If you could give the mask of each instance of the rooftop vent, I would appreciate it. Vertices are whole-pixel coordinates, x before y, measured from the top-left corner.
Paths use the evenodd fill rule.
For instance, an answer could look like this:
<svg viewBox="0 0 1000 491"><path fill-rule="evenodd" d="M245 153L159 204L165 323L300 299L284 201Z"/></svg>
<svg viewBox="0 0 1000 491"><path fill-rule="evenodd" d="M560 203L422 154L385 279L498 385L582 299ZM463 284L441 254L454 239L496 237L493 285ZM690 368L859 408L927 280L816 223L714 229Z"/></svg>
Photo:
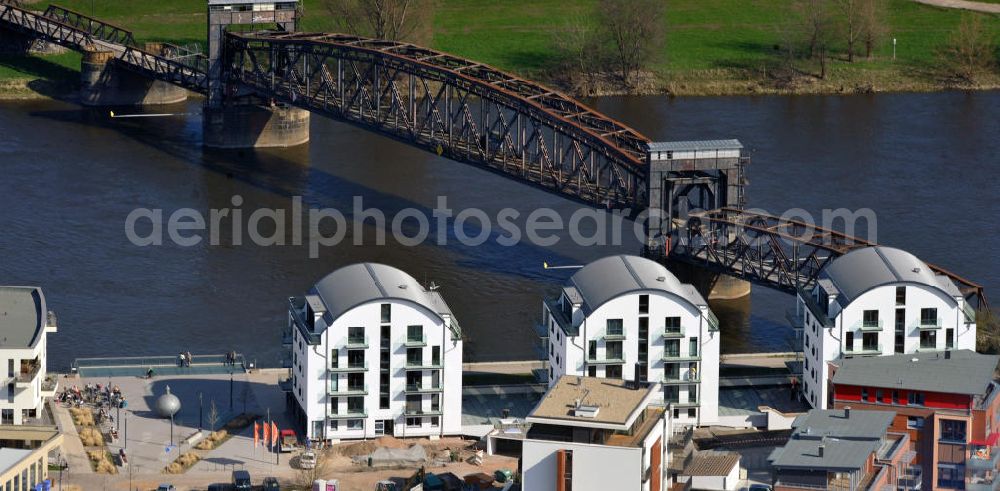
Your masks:
<svg viewBox="0 0 1000 491"><path fill-rule="evenodd" d="M822 445L822 444L818 446L818 457L823 458L825 453L825 445Z"/></svg>
<svg viewBox="0 0 1000 491"><path fill-rule="evenodd" d="M917 273L921 272L919 267L914 267L912 270L912 272Z"/></svg>
<svg viewBox="0 0 1000 491"><path fill-rule="evenodd" d="M912 357L914 358L911 358L911 362L914 363L918 362L919 360L920 359L916 357Z"/></svg>
<svg viewBox="0 0 1000 491"><path fill-rule="evenodd" d="M405 289L403 290L407 289L407 285L403 284L402 284L398 286L401 289Z"/></svg>
<svg viewBox="0 0 1000 491"><path fill-rule="evenodd" d="M594 418L598 415L600 407L596 406L582 405L578 405L574 410L574 416L579 417L590 418Z"/></svg>
<svg viewBox="0 0 1000 491"><path fill-rule="evenodd" d="M845 406L844 411L845 418L850 418L851 411L851 407L849 406Z"/></svg>
<svg viewBox="0 0 1000 491"><path fill-rule="evenodd" d="M661 282L665 282L665 278L666 279L664 276L660 276L656 278L656 281Z"/></svg>

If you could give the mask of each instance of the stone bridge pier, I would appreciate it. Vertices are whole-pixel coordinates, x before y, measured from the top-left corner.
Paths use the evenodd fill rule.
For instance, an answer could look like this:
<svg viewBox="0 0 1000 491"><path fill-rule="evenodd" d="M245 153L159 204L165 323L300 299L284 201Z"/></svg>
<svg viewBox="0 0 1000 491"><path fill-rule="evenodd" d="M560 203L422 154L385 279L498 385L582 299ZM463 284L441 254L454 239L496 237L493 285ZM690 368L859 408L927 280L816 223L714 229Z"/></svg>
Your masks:
<svg viewBox="0 0 1000 491"><path fill-rule="evenodd" d="M189 92L182 88L166 82L154 80L117 66L113 52L92 48L84 51L81 66L81 80L80 103L87 106L114 106L171 104L186 101ZM157 44L150 43L145 46L147 51L155 51L159 49Z"/></svg>
<svg viewBox="0 0 1000 491"><path fill-rule="evenodd" d="M289 147L308 143L310 135L310 112L299 108L281 105L240 103L217 106L206 104L203 108L203 143L205 147L220 148L250 148Z"/></svg>

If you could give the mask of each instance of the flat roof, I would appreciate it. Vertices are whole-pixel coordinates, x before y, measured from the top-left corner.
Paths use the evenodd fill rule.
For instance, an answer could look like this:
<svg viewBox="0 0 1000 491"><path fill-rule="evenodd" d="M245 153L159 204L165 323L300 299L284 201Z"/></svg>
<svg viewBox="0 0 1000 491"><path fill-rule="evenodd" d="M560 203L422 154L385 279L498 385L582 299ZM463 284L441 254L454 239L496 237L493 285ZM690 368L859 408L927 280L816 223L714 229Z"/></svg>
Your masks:
<svg viewBox="0 0 1000 491"><path fill-rule="evenodd" d="M35 345L44 326L45 312L44 298L39 287L0 286L0 348L8 348L21 349L31 347Z"/></svg>
<svg viewBox="0 0 1000 491"><path fill-rule="evenodd" d="M0 447L0 472L3 472L15 466L15 465L34 451L30 449L4 448Z"/></svg>
<svg viewBox="0 0 1000 491"><path fill-rule="evenodd" d="M885 434L895 415L894 411L878 411L858 410L848 411L844 409L820 410L815 409L795 418L792 424L794 434L816 439L824 437L840 439L878 439Z"/></svg>
<svg viewBox="0 0 1000 491"><path fill-rule="evenodd" d="M606 427L612 425L623 429L627 429L657 390L658 384L635 386L633 382L623 380L564 375L556 383L546 394L527 418L527 422L538 423L561 424L572 426ZM576 416L574 410L578 400L581 406L598 408L596 416Z"/></svg>
<svg viewBox="0 0 1000 491"><path fill-rule="evenodd" d="M841 384L870 387L893 388L955 394L976 395L984 394L990 387L994 380L994 373L1000 360L1000 356L981 354L968 350L954 350L946 352L934 352L911 354L902 354L874 357L860 357L841 360L832 380L836 384Z"/></svg>
<svg viewBox="0 0 1000 491"><path fill-rule="evenodd" d="M779 447L773 451L768 459L774 467L785 468L844 470L852 470L862 468L872 452L876 451L880 445L879 440L875 439L867 440L829 440L809 439L805 440L792 438L784 447ZM822 457L818 448L823 445Z"/></svg>
<svg viewBox="0 0 1000 491"><path fill-rule="evenodd" d="M774 467L785 468L844 470L861 469L870 455L881 447L881 440L886 434L895 416L895 411L878 411L834 409L835 410L813 410L796 418L792 424L794 431L787 444L774 450L768 459ZM823 448L822 455L819 448Z"/></svg>
<svg viewBox="0 0 1000 491"><path fill-rule="evenodd" d="M743 145L736 139L719 139L715 140L683 141L657 142L651 142L649 145L649 151L697 151L742 149Z"/></svg>
<svg viewBox="0 0 1000 491"><path fill-rule="evenodd" d="M740 459L740 454L735 452L709 451L702 451L696 453L689 464L685 467L682 475L691 476L728 476L732 471L733 467L739 463Z"/></svg>

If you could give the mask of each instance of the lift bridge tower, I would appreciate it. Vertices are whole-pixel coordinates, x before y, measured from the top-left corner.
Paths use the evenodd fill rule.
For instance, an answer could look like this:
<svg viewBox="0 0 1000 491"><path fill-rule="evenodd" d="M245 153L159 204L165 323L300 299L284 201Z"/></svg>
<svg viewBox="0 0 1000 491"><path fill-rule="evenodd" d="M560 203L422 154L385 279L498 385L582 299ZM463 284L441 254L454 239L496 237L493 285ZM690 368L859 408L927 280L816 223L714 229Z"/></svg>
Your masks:
<svg viewBox="0 0 1000 491"><path fill-rule="evenodd" d="M264 30L295 31L301 14L298 0L208 0L208 98L204 112L205 146L225 148L268 147L285 147L306 143L309 138L309 112L303 109L276 105L266 100L243 94L228 82L229 64L225 48L226 32L231 29L245 31Z"/></svg>

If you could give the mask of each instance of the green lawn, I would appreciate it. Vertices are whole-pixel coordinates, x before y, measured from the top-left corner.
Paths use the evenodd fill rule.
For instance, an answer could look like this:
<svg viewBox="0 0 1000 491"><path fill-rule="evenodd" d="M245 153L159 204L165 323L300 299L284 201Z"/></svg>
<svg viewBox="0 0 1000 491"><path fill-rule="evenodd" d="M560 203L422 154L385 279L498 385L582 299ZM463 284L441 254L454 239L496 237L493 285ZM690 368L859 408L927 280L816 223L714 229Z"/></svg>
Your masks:
<svg viewBox="0 0 1000 491"><path fill-rule="evenodd" d="M556 38L572 21L593 25L596 0L438 0L433 26L432 47L525 75L544 78L556 55L552 47ZM720 70L757 70L776 59L774 47L780 43L783 24L790 14L790 0L674 0L668 3L666 48L654 68L663 76L697 77ZM831 71L835 74L882 72L894 74L905 68L922 69L936 65L937 53L961 18L963 12L926 6L907 0L891 0L889 17L890 37L879 44L873 60L864 60L851 65L836 62ZM62 0L55 3L93 15L132 30L140 41L167 41L180 44L204 43L205 0ZM62 73L65 67L75 68L75 58L65 55L44 58L43 62L0 58L0 79L48 77ZM305 0L303 29L313 31L329 30L333 25L320 0ZM983 14L994 35L1000 38L1000 18L994 16ZM891 61L893 35L898 41L896 62Z"/></svg>

